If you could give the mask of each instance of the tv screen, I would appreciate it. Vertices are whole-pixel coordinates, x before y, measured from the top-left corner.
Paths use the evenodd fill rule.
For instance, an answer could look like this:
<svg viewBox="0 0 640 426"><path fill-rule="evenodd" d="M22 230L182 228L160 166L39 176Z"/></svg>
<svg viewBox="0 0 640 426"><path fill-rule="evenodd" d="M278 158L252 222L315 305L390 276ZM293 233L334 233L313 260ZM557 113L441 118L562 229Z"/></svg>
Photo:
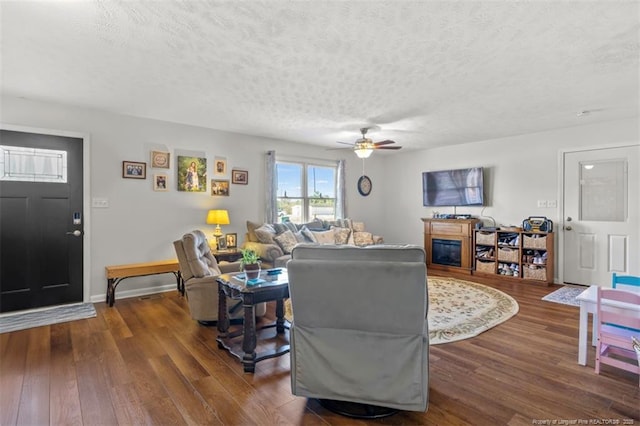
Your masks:
<svg viewBox="0 0 640 426"><path fill-rule="evenodd" d="M483 167L476 167L474 168L423 172L423 206L482 206L484 202L483 193Z"/></svg>

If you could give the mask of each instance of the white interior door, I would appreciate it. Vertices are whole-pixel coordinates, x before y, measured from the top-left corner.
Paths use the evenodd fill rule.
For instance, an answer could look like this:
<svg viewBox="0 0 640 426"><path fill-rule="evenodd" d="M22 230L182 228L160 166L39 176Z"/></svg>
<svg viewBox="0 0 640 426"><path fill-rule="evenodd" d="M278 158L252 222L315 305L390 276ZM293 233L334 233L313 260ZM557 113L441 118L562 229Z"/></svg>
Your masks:
<svg viewBox="0 0 640 426"><path fill-rule="evenodd" d="M610 286L612 272L623 274L640 275L640 196L640 179L639 174L640 144L626 147L598 149L564 153L564 174L563 227L558 231L563 232L563 278L565 282L576 284Z"/></svg>

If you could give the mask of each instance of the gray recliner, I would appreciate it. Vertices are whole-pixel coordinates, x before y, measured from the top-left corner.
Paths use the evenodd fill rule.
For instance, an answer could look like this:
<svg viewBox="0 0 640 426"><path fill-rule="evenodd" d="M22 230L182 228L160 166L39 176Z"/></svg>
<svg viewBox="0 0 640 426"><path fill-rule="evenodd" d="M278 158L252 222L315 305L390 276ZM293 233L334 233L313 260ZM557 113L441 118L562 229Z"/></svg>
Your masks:
<svg viewBox="0 0 640 426"><path fill-rule="evenodd" d="M379 246L357 247L322 245L298 245L292 251L292 258L287 264L293 320L290 332L291 342L291 382L293 394L327 401L357 404L366 407L385 407L397 410L426 411L428 404L428 378L429 350L427 312L428 308L427 279L424 248L417 246ZM347 411L340 413L357 417L376 417ZM373 414L372 410L364 410L363 414Z"/></svg>
<svg viewBox="0 0 640 426"><path fill-rule="evenodd" d="M217 276L224 273L239 272L240 268L240 262L218 264L212 253L206 237L202 231L195 230L186 234L180 239L173 242L185 288L185 292L187 297L192 318L204 323L218 321L218 285L216 280ZM242 318L244 314L241 303L236 300L228 299L227 303L231 320ZM256 306L256 316L264 316L267 306L263 303Z"/></svg>

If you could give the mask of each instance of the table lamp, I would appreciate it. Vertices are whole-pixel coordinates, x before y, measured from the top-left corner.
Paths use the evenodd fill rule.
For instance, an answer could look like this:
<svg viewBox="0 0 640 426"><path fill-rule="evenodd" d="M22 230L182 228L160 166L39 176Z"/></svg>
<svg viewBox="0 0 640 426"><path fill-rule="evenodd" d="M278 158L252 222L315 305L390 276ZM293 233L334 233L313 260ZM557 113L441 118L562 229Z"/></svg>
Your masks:
<svg viewBox="0 0 640 426"><path fill-rule="evenodd" d="M209 210L207 215L206 224L215 224L216 226L213 233L214 238L217 247L217 239L223 235L220 225L226 225L230 224L228 212L227 210Z"/></svg>

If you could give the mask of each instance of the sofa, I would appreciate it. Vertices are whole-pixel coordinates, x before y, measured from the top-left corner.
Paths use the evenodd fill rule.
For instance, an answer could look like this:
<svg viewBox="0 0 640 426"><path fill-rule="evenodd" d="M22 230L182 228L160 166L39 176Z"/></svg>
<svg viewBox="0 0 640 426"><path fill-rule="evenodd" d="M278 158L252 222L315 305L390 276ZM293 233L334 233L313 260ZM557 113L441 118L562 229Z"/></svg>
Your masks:
<svg viewBox="0 0 640 426"><path fill-rule="evenodd" d="M334 221L316 220L302 224L296 224L291 222L275 223L263 223L247 221L247 230L242 248L256 251L265 267L284 267L291 256L291 251L298 243L308 243L357 246L361 247L385 243L383 237L371 233L367 231L363 222L358 222L351 219L338 219Z"/></svg>

